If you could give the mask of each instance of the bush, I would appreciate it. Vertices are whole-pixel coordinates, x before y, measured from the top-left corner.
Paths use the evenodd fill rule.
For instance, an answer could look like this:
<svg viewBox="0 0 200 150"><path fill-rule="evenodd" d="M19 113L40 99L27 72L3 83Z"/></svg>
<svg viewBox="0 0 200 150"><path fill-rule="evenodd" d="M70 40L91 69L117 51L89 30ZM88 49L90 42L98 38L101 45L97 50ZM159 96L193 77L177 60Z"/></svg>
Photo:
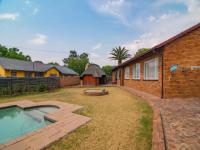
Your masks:
<svg viewBox="0 0 200 150"><path fill-rule="evenodd" d="M16 95L17 94L21 94L26 92L26 86L25 86L18 84L14 84L12 87L12 94Z"/></svg>
<svg viewBox="0 0 200 150"><path fill-rule="evenodd" d="M48 89L47 85L43 84L39 84L37 85L36 86L35 91L38 92L43 92L47 90Z"/></svg>
<svg viewBox="0 0 200 150"><path fill-rule="evenodd" d="M7 95L11 94L11 92L10 88L6 87L2 87L1 89L0 87L0 95Z"/></svg>

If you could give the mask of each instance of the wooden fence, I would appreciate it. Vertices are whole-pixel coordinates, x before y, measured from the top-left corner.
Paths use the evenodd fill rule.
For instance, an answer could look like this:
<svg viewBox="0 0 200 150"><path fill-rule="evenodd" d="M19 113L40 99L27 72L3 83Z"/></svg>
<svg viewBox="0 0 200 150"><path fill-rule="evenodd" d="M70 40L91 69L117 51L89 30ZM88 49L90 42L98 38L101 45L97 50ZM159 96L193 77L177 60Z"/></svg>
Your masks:
<svg viewBox="0 0 200 150"><path fill-rule="evenodd" d="M41 91L54 89L59 87L60 85L60 80L59 78L51 77L43 77L41 78L0 78L0 95L7 95L18 94L26 92L38 91L39 92Z"/></svg>

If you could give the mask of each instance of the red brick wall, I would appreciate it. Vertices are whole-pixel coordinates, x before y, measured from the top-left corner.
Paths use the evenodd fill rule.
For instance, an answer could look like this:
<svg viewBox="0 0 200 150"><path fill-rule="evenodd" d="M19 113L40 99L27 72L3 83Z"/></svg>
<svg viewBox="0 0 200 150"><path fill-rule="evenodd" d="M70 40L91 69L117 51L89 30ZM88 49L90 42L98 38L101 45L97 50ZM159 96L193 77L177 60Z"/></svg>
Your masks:
<svg viewBox="0 0 200 150"><path fill-rule="evenodd" d="M191 70L191 66L200 66L200 28L178 39L170 44L165 46L164 51L163 58L164 56L164 98L183 97L200 97L200 70L193 71ZM178 71L172 75L169 70L171 65L173 65L174 64L178 64ZM184 73L183 70L188 70Z"/></svg>
<svg viewBox="0 0 200 150"><path fill-rule="evenodd" d="M80 77L78 76L68 76L64 77L61 77L60 80L60 86L62 87L75 85L79 85L80 83Z"/></svg>
<svg viewBox="0 0 200 150"><path fill-rule="evenodd" d="M161 97L161 81L162 83L161 79L162 75L161 70L162 64L161 66L162 62L162 59L161 54L155 54L152 56L150 56L142 60L136 62L136 63L140 63L140 80L136 80L132 79L132 67L133 63L129 65L130 67L130 79L124 80L124 85L130 87L134 88L138 90L141 90L145 92L150 93L157 96ZM143 66L145 61L155 58L156 56L159 60L159 71L158 80L154 81L147 80L143 80L143 70L144 70Z"/></svg>

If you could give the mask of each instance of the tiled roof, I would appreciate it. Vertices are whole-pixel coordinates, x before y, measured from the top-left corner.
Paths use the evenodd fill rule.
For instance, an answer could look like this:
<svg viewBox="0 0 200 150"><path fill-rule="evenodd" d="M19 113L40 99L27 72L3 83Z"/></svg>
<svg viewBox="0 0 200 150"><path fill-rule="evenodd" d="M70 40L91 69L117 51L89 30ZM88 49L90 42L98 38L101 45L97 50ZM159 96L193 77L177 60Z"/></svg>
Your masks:
<svg viewBox="0 0 200 150"><path fill-rule="evenodd" d="M0 64L4 69L9 70L26 71L40 72L44 72L52 68L56 68L57 70L63 74L78 75L76 72L71 69L68 68L63 66L58 66L46 64L35 62L28 61L24 61L20 60L7 58L1 57L0 58Z"/></svg>

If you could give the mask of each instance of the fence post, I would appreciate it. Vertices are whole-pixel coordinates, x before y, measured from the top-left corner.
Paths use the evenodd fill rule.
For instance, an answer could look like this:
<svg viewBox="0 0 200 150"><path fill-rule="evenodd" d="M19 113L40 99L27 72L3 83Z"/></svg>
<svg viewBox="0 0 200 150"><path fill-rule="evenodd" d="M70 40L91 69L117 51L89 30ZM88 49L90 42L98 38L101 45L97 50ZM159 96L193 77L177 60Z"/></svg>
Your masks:
<svg viewBox="0 0 200 150"><path fill-rule="evenodd" d="M12 82L12 76L10 79L10 93L11 91L10 95L12 95L12 89L13 91Z"/></svg>

